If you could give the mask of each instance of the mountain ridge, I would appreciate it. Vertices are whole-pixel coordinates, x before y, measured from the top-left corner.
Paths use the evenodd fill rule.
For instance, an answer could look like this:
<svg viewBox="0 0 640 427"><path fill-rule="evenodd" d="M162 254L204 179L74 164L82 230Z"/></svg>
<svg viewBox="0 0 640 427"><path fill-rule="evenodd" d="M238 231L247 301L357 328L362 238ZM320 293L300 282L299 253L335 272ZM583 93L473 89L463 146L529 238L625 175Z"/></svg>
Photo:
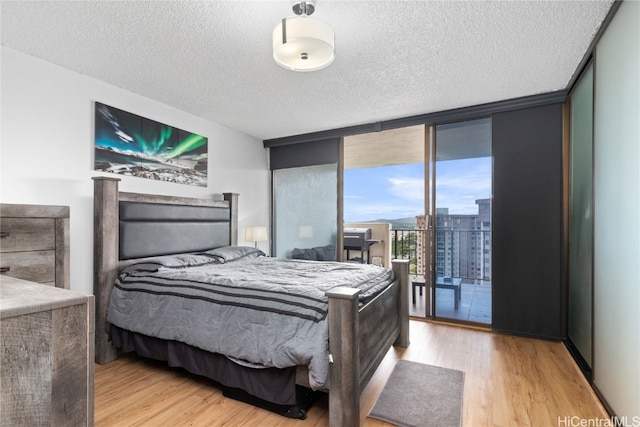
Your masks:
<svg viewBox="0 0 640 427"><path fill-rule="evenodd" d="M410 217L391 219L380 219L365 221L354 221L350 223L356 224L379 223L388 223L392 224L392 228L416 228L417 224L416 216Z"/></svg>

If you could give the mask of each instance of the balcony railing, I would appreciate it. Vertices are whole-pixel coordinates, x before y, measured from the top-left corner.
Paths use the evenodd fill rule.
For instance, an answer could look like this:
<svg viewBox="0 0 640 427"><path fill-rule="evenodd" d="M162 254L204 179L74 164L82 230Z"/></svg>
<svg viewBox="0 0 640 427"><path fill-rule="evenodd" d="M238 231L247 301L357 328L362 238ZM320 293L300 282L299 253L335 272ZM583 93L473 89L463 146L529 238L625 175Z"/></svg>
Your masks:
<svg viewBox="0 0 640 427"><path fill-rule="evenodd" d="M451 277L465 279L464 283L488 283L491 279L491 229L478 230L472 229L437 229L434 237L435 263L436 277ZM399 259L408 259L410 263L410 275L426 275L429 262L427 255L427 234L425 229L395 229L391 231L393 257Z"/></svg>

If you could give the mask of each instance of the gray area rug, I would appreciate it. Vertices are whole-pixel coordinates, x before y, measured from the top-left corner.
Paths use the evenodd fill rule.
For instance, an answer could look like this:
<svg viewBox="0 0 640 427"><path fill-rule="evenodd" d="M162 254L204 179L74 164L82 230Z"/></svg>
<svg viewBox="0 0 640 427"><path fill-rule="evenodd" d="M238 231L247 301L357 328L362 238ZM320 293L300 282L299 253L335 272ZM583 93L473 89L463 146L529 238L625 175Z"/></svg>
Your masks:
<svg viewBox="0 0 640 427"><path fill-rule="evenodd" d="M403 427L444 427L451 426L460 427L462 418L462 410L464 379L464 372L410 361L400 360L396 365L376 402L370 412L369 417L377 419Z"/></svg>

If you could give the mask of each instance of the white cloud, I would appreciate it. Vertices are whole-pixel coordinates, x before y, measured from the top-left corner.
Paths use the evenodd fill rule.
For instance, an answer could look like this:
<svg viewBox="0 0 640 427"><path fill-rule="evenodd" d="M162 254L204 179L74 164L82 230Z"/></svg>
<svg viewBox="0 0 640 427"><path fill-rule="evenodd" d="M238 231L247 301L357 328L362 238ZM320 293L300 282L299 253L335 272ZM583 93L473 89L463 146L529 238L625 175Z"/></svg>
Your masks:
<svg viewBox="0 0 640 427"><path fill-rule="evenodd" d="M383 168L363 181L358 190L362 190L362 195L345 195L345 208L344 217L346 221L355 221L411 217L424 213L424 203L425 183L421 172L389 171L391 176L383 176ZM436 166L437 177L436 200L438 208L448 208L451 214L477 214L478 210L475 200L491 197L491 159L464 159L438 162Z"/></svg>
<svg viewBox="0 0 640 427"><path fill-rule="evenodd" d="M402 199L414 201L420 201L424 200L425 189L423 178L401 177L403 178L390 178L391 187L388 190L389 193Z"/></svg>
<svg viewBox="0 0 640 427"><path fill-rule="evenodd" d="M489 159L473 159L468 161L463 160L440 162L436 165L436 203L438 208L449 208L450 214L477 214L478 210L475 200L491 197L492 192L491 185L491 163Z"/></svg>

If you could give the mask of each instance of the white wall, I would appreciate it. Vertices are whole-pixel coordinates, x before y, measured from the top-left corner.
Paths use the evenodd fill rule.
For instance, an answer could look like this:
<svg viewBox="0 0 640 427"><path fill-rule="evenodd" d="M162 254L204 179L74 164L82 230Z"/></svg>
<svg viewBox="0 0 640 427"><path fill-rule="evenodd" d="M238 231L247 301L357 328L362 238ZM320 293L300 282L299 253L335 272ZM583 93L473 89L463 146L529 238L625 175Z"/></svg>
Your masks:
<svg viewBox="0 0 640 427"><path fill-rule="evenodd" d="M595 55L594 142L594 258L593 381L616 415L627 418L627 425L637 425L640 420L640 257L640 29L640 2L624 1L597 45Z"/></svg>
<svg viewBox="0 0 640 427"><path fill-rule="evenodd" d="M88 294L93 294L92 276L93 250L93 176L109 176L121 178L120 187L122 191L193 197L220 197L223 192L239 192L239 243L244 244L244 226L249 225L269 225L269 196L270 186L267 153L260 140L160 103L3 46L1 52L1 78L0 201L4 203L70 205L70 239L71 289ZM208 137L209 168L208 173L209 184L207 188L162 182L146 179L93 172L93 140L94 100L120 109Z"/></svg>

